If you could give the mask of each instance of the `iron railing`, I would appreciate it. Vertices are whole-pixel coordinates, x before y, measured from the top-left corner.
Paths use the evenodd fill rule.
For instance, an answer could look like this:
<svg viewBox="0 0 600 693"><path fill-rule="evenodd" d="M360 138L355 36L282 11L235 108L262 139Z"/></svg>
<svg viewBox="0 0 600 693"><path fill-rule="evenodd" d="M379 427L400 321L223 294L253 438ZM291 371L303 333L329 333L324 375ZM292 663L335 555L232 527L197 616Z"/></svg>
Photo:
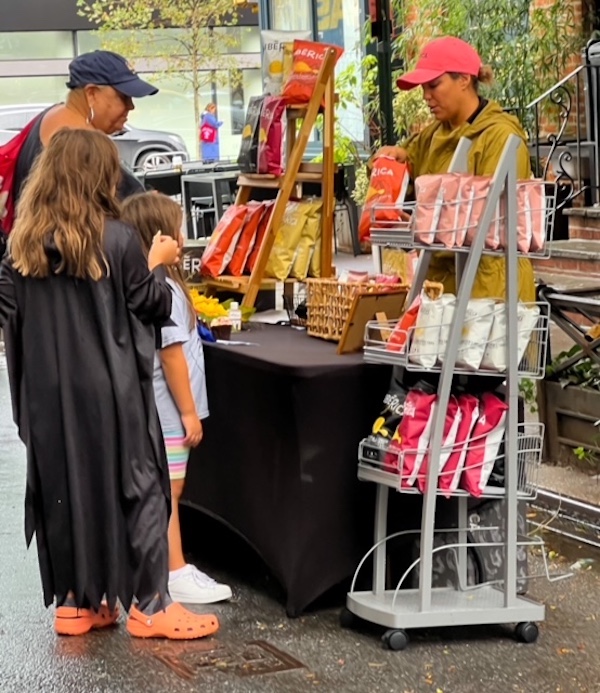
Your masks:
<svg viewBox="0 0 600 693"><path fill-rule="evenodd" d="M569 206L577 199L577 204L585 206L600 206L600 51L596 52L592 47L600 42L596 40L589 42L583 53L583 63L529 104L521 118L528 132L535 176L556 181L559 192L557 210Z"/></svg>

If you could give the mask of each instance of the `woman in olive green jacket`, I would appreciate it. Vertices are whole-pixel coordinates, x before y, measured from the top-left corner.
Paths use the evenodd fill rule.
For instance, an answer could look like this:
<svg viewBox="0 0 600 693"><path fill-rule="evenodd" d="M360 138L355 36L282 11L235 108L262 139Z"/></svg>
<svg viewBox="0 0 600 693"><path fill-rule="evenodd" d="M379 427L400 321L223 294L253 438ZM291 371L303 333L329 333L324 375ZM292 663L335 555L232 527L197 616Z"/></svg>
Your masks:
<svg viewBox="0 0 600 693"><path fill-rule="evenodd" d="M447 171L458 143L463 136L473 141L468 160L468 171L476 175L493 175L509 135L518 135L522 141L517 153L517 179L526 179L532 176L525 134L517 119L503 111L497 103L483 99L478 94L478 84L490 82L492 78L491 69L483 65L477 52L468 44L457 38L445 37L431 42L423 49L415 70L402 76L398 81L398 86L405 91L421 85L424 98L435 120L422 131L407 141L403 147L383 147L379 153L393 156L400 161L408 162L413 180L423 174L443 173ZM502 298L505 292L505 263L503 258L486 255L481 260L471 296L477 298L487 297ZM456 293L454 259L453 253L439 252L432 259L428 275L429 279L442 282L447 292ZM519 258L519 299L526 302L536 300L532 265L528 259Z"/></svg>

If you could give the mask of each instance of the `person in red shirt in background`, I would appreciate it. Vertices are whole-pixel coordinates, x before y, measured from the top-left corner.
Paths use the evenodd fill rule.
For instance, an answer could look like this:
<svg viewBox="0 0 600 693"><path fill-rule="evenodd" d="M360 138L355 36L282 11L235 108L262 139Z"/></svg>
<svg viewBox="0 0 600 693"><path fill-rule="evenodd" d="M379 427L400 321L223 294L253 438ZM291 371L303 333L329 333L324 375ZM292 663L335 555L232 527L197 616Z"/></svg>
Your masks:
<svg viewBox="0 0 600 693"><path fill-rule="evenodd" d="M216 114L216 105L213 103L209 103L206 108L201 117L200 132L201 154L203 163L214 163L218 161L220 157L219 138L219 128L223 125L223 121L218 120Z"/></svg>

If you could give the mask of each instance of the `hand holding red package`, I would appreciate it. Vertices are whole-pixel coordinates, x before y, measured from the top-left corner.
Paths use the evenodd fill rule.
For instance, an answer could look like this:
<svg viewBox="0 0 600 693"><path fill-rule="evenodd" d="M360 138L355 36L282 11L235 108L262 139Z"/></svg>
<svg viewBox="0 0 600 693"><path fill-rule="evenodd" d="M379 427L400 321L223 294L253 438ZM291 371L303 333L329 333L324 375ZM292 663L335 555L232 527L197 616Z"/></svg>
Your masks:
<svg viewBox="0 0 600 693"><path fill-rule="evenodd" d="M400 206L404 200L409 180L408 164L400 162L389 156L378 156L374 161L365 202L359 225L359 235L360 241L369 240L371 225L385 228L387 223L410 219L408 215L400 210Z"/></svg>

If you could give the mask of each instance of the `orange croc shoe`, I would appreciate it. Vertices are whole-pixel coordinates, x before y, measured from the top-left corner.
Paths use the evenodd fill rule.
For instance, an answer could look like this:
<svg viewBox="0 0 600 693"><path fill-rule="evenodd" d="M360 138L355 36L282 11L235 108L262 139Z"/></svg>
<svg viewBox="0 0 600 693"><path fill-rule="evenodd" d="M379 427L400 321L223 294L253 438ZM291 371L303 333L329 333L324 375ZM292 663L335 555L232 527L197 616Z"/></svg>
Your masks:
<svg viewBox="0 0 600 693"><path fill-rule="evenodd" d="M54 625L56 633L60 635L71 635L75 636L87 633L94 629L103 628L115 624L119 616L119 610L117 606L112 613L106 604L102 604L98 611L90 609L80 609L76 607L70 607L64 606L56 608Z"/></svg>
<svg viewBox="0 0 600 693"><path fill-rule="evenodd" d="M219 628L219 623L217 617L213 615L200 615L187 610L180 603L171 603L166 609L149 616L132 606L127 623L127 629L131 636L142 638L164 638L174 640L190 640L209 636L217 632Z"/></svg>

